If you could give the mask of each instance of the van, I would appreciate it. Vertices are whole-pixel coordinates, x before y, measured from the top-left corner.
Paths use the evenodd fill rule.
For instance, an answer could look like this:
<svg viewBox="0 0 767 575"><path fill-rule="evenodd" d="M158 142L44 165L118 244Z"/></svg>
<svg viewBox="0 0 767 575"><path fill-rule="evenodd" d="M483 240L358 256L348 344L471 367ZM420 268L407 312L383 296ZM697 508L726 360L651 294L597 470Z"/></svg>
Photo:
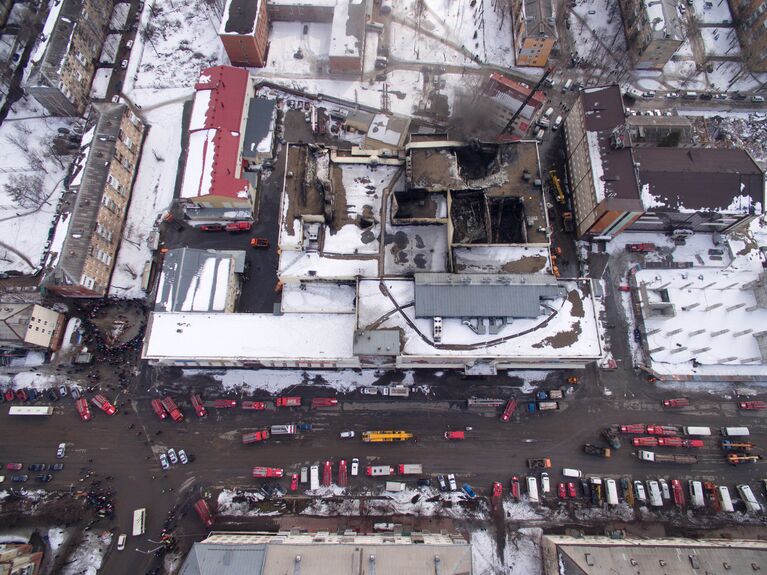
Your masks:
<svg viewBox="0 0 767 575"><path fill-rule="evenodd" d="M558 130L562 123L562 116L557 116L557 117L554 122L551 129L554 131Z"/></svg>
<svg viewBox="0 0 767 575"><path fill-rule="evenodd" d="M540 128L542 129L538 129L536 133L535 138L538 143L542 143L543 139L544 139L545 133L544 129Z"/></svg>
<svg viewBox="0 0 767 575"><path fill-rule="evenodd" d="M606 479L605 483L606 489L605 487L606 500L609 506L617 506L619 502L618 497L616 481L613 479Z"/></svg>
<svg viewBox="0 0 767 575"><path fill-rule="evenodd" d="M748 436L750 435L748 427L722 427L721 430L721 434L726 437L737 437Z"/></svg>
<svg viewBox="0 0 767 575"><path fill-rule="evenodd" d="M553 107L548 107L550 108L547 108L543 115L543 118L548 119L550 118L554 111Z"/></svg>
<svg viewBox="0 0 767 575"><path fill-rule="evenodd" d="M653 507L663 507L662 497L659 485L656 480L648 480L647 483L647 489L649 500L650 505Z"/></svg>
<svg viewBox="0 0 767 575"><path fill-rule="evenodd" d="M698 99L698 95L697 92L693 91L685 91L682 96L684 99L688 99L693 100Z"/></svg>
<svg viewBox="0 0 767 575"><path fill-rule="evenodd" d="M745 504L748 512L759 512L763 509L756 499L749 485L745 484L741 484L736 486L741 498Z"/></svg>
<svg viewBox="0 0 767 575"><path fill-rule="evenodd" d="M433 318L433 339L435 343L440 343L442 339L442 317L437 316Z"/></svg>
<svg viewBox="0 0 767 575"><path fill-rule="evenodd" d="M529 499L530 503L538 503L539 501L537 482L536 478L533 476L528 476L526 480Z"/></svg>
<svg viewBox="0 0 767 575"><path fill-rule="evenodd" d="M305 466L300 468L300 483L304 484L308 482L308 467Z"/></svg>
<svg viewBox="0 0 767 575"><path fill-rule="evenodd" d="M562 91L563 93L571 90L573 84L573 80L569 79L570 80L567 80L563 86Z"/></svg>
<svg viewBox="0 0 767 575"><path fill-rule="evenodd" d="M562 475L566 477L578 478L582 477L582 474L580 470L569 468L563 468L562 471Z"/></svg>
<svg viewBox="0 0 767 575"><path fill-rule="evenodd" d="M697 508L701 508L705 506L704 499L703 490L701 482L696 480L688 480L688 486L690 497L690 502L693 507Z"/></svg>
<svg viewBox="0 0 767 575"><path fill-rule="evenodd" d="M685 435L700 436L711 436L711 431L709 427L684 426L682 429Z"/></svg>
<svg viewBox="0 0 767 575"><path fill-rule="evenodd" d="M722 510L726 512L734 512L734 508L728 488L725 486L718 486L717 489L720 502Z"/></svg>

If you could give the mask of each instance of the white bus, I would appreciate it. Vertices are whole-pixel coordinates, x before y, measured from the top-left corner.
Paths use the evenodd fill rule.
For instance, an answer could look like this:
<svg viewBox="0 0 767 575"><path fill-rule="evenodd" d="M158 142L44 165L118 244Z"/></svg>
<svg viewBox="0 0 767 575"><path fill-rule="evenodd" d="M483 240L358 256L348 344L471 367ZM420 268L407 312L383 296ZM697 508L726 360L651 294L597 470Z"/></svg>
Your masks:
<svg viewBox="0 0 767 575"><path fill-rule="evenodd" d="M608 505L613 506L617 506L619 502L616 483L615 479L606 479L605 484L606 488L605 490L606 498Z"/></svg>
<svg viewBox="0 0 767 575"><path fill-rule="evenodd" d="M702 485L700 481L695 480L689 480L688 484L689 488L690 497L691 505L697 508L701 508L705 506L703 491Z"/></svg>
<svg viewBox="0 0 767 575"><path fill-rule="evenodd" d="M310 469L310 490L315 490L319 488L318 465L313 465Z"/></svg>
<svg viewBox="0 0 767 575"><path fill-rule="evenodd" d="M749 436L751 431L746 427L722 427L721 430L722 435L726 437L734 437Z"/></svg>
<svg viewBox="0 0 767 575"><path fill-rule="evenodd" d="M528 476L526 480L529 499L530 503L538 503L539 499L537 481L536 477L532 476Z"/></svg>
<svg viewBox="0 0 767 575"><path fill-rule="evenodd" d="M726 512L734 512L734 508L730 494L728 488L725 486L718 486L717 489L722 510Z"/></svg>
<svg viewBox="0 0 767 575"><path fill-rule="evenodd" d="M53 414L53 407L49 406L12 406L9 410L9 415L20 415L43 416L49 416Z"/></svg>
<svg viewBox="0 0 767 575"><path fill-rule="evenodd" d="M749 485L745 484L741 484L736 486L741 498L745 504L748 512L759 512L763 509L755 497Z"/></svg>
<svg viewBox="0 0 767 575"><path fill-rule="evenodd" d="M133 516L133 521L132 536L138 536L145 534L146 508L135 509Z"/></svg>
<svg viewBox="0 0 767 575"><path fill-rule="evenodd" d="M682 428L685 435L698 436L711 436L711 431L709 427L695 426L686 426Z"/></svg>

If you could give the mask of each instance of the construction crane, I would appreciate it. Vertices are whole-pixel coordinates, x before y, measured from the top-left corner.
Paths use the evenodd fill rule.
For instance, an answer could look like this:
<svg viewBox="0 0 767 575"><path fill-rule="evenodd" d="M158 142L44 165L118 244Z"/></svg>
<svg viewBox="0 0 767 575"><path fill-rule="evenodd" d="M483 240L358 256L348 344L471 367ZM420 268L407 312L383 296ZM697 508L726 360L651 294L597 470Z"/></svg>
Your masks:
<svg viewBox="0 0 767 575"><path fill-rule="evenodd" d="M543 84L548 76L555 70L551 66L544 71L544 73L538 82L533 88L525 99L513 115L499 136L498 140L501 140L505 134L511 134L513 131L513 124L528 103Z"/></svg>
<svg viewBox="0 0 767 575"><path fill-rule="evenodd" d="M551 169L549 173L550 178L553 186L556 191L557 196L557 201L560 205L565 203L565 197L560 180L559 179L556 170Z"/></svg>

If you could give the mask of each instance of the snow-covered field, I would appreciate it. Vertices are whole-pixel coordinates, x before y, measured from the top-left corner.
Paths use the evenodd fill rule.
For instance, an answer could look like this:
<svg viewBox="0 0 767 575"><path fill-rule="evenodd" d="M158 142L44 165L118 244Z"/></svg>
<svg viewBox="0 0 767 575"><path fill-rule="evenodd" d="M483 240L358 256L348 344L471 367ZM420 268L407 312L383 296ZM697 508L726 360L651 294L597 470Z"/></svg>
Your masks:
<svg viewBox="0 0 767 575"><path fill-rule="evenodd" d="M82 540L60 572L63 575L97 575L100 571L101 566L105 555L112 541L112 533L108 531L94 531L92 530L85 533Z"/></svg>
<svg viewBox="0 0 767 575"><path fill-rule="evenodd" d="M316 371L272 370L267 369L255 370L243 370L231 369L229 370L184 370L185 375L210 375L215 379L223 384L225 389L240 388L246 391L262 390L271 393L278 393L298 385L311 384L332 388L340 392L349 392L359 387L373 385L381 376L374 370L358 370Z"/></svg>
<svg viewBox="0 0 767 575"><path fill-rule="evenodd" d="M149 124L149 131L146 138L129 208L128 215L110 286L110 295L125 298L141 298L145 295L141 288L142 273L145 265L151 258L151 252L147 241L160 215L169 207L172 202L179 156L181 152L181 122L184 102L176 101L157 106L145 113L145 117Z"/></svg>
<svg viewBox="0 0 767 575"><path fill-rule="evenodd" d="M53 151L53 141L59 129L72 128L73 118L43 117L48 114L33 98L28 97L14 104L8 118L0 127L0 142L3 152L0 161L0 271L17 270L28 273L38 267L47 252L46 246L53 224L57 206L64 189L62 183L72 156L61 157Z"/></svg>

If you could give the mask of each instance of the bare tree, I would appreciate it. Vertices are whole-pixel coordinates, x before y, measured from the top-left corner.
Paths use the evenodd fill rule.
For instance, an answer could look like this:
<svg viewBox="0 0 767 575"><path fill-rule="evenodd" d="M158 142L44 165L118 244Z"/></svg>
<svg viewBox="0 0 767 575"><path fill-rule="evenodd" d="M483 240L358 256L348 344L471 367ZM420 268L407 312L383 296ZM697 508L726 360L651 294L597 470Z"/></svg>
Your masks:
<svg viewBox="0 0 767 575"><path fill-rule="evenodd" d="M12 174L4 185L5 194L8 194L19 207L27 209L32 208L40 208L47 200L44 188L44 178L38 174Z"/></svg>
<svg viewBox="0 0 767 575"><path fill-rule="evenodd" d="M15 131L5 135L5 138L8 143L13 145L25 153L29 151L28 139L22 134L18 131Z"/></svg>
<svg viewBox="0 0 767 575"><path fill-rule="evenodd" d="M130 264L126 262L122 266L125 272L133 279L137 279L139 275L137 271Z"/></svg>

